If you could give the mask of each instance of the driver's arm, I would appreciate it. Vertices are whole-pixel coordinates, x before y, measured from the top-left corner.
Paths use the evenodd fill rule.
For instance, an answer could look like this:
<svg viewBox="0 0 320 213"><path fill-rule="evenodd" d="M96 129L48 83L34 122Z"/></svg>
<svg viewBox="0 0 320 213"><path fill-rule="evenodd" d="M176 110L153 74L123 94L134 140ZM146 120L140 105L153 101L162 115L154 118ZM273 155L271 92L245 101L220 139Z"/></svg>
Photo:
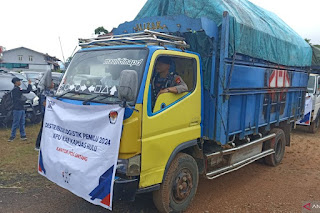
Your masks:
<svg viewBox="0 0 320 213"><path fill-rule="evenodd" d="M166 93L171 92L169 93L179 94L185 92L189 91L188 90L188 87L181 77L179 75L175 75L172 83L170 84L173 85L173 86L160 90L159 94Z"/></svg>

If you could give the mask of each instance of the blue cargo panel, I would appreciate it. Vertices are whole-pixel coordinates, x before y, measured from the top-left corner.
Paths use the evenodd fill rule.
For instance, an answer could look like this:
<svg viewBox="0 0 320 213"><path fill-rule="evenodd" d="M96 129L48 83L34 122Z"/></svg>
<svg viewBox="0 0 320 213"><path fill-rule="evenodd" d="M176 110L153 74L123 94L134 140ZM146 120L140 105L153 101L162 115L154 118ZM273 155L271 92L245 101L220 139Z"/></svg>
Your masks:
<svg viewBox="0 0 320 213"><path fill-rule="evenodd" d="M282 122L289 123L297 119L303 114L305 93L308 80L308 73L305 69L294 67L287 67L281 66L259 59L252 58L241 54L235 54L232 58L228 57L229 31L229 27L228 14L224 14L225 18L223 21L221 35L221 42L219 66L216 67L216 71L213 71L214 79L211 83L215 85L214 93L204 92L205 111L203 133L205 138L225 144L233 138L232 136L237 135L239 139L244 139L247 135L259 133L259 128L263 127L268 131L273 124L277 126ZM215 118L210 117L215 111Z"/></svg>

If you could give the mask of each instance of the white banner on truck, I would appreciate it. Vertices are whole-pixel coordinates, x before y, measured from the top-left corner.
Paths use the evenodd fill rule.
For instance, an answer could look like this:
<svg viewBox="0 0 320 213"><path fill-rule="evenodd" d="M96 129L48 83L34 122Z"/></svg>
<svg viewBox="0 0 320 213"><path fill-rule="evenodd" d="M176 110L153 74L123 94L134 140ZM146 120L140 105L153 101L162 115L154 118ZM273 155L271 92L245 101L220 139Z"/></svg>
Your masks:
<svg viewBox="0 0 320 213"><path fill-rule="evenodd" d="M55 99L47 97L46 111L43 123L43 128L38 165L38 172L53 182L94 204L99 205L111 210L112 208L112 198L113 186L117 161L124 114L124 109L117 105L88 106L65 103Z"/></svg>
<svg viewBox="0 0 320 213"><path fill-rule="evenodd" d="M305 108L304 115L303 119L302 119L299 121L297 121L297 124L302 125L310 125L311 121L312 106L313 102L312 104L312 98L310 97L306 97L305 102Z"/></svg>

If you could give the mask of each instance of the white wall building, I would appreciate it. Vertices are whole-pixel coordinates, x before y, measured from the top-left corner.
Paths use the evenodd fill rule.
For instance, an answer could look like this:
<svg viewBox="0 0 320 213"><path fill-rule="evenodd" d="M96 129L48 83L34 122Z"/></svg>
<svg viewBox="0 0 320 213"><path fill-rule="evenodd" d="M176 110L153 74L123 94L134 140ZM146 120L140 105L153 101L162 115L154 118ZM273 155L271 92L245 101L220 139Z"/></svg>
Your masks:
<svg viewBox="0 0 320 213"><path fill-rule="evenodd" d="M43 72L49 70L55 70L59 69L59 66L58 61L61 61L55 57L49 56L48 54L44 54L24 47L20 47L18 48L17 48L5 51L3 53L2 59L0 63L0 68L10 71L36 71Z"/></svg>

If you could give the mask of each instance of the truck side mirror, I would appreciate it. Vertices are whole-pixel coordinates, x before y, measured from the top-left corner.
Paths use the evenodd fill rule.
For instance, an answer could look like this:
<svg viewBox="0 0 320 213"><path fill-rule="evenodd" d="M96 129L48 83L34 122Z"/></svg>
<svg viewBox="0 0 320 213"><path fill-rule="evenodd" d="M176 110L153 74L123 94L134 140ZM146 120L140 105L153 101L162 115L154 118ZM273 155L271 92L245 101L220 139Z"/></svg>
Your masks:
<svg viewBox="0 0 320 213"><path fill-rule="evenodd" d="M138 88L138 75L136 71L134 70L123 70L120 75L120 79L118 93L120 99L123 100L130 102L135 100Z"/></svg>

